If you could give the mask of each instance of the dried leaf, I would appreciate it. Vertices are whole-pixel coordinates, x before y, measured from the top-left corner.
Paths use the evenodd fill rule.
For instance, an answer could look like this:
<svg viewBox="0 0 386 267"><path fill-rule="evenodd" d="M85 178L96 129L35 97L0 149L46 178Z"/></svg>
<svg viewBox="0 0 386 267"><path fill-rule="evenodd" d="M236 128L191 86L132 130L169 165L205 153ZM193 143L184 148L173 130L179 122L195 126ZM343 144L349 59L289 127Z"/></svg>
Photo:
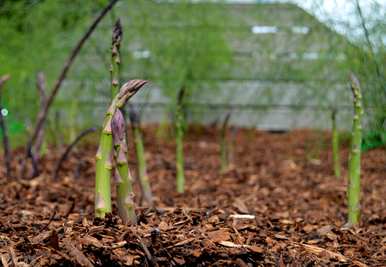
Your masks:
<svg viewBox="0 0 386 267"><path fill-rule="evenodd" d="M225 229L215 230L217 231L208 232L208 236L211 241L214 242L226 241L230 239L230 234L228 229L224 228Z"/></svg>
<svg viewBox="0 0 386 267"><path fill-rule="evenodd" d="M81 251L73 245L72 244L69 240L64 240L64 246L66 250L67 250L69 254L79 265L88 267L92 267L94 266L88 258L84 255L82 251Z"/></svg>
<svg viewBox="0 0 386 267"><path fill-rule="evenodd" d="M244 245L236 244L232 242L228 241L222 241L218 243L220 244L220 245L231 248L246 248L256 253L263 253L264 251L264 249L260 247L256 246Z"/></svg>
<svg viewBox="0 0 386 267"><path fill-rule="evenodd" d="M249 214L249 211L247 207L243 201L239 198L236 198L233 204L233 205L238 211L238 212L247 214L248 212Z"/></svg>
<svg viewBox="0 0 386 267"><path fill-rule="evenodd" d="M328 255L328 257L337 259L338 260L342 262L347 262L348 260L345 256L339 253L333 252L323 248L311 245L303 244L302 245L306 250L307 251L316 255L325 254L323 255Z"/></svg>
<svg viewBox="0 0 386 267"><path fill-rule="evenodd" d="M81 244L84 245L91 245L98 248L102 248L103 246L103 244L96 238L88 235L78 239Z"/></svg>

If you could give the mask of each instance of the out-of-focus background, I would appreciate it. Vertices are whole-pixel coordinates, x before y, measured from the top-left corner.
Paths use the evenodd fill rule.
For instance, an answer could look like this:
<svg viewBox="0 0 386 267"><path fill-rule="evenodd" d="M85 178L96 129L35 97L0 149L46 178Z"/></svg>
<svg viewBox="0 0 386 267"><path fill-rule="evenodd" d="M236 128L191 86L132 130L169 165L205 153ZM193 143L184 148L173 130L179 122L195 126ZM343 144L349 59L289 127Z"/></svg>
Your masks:
<svg viewBox="0 0 386 267"><path fill-rule="evenodd" d="M141 114L143 123L163 123L171 121L177 92L183 85L188 89L186 115L189 122L211 124L221 121L228 112L232 114L230 124L272 130L286 130L296 128L329 129L332 109L338 109L338 127L343 130L351 128L352 98L348 83L348 75L351 71L357 75L363 88L365 109L365 131L367 136L384 134L386 113L386 2L382 0L236 1L180 1L120 0L110 14L105 18L85 45L70 72L49 116L48 133L55 134L61 129L63 140L71 140L80 129L95 125L100 125L110 97L109 80L111 33L114 22L120 17L123 26L122 59L122 81L134 78L144 78L151 81L151 85L133 98L133 105ZM39 103L36 87L36 74L41 71L47 76L47 87L51 88L67 56L93 19L109 1L103 0L1 0L0 5L0 74L8 73L12 75L3 94L2 104L5 108L12 138L20 138L30 131L34 124Z"/></svg>

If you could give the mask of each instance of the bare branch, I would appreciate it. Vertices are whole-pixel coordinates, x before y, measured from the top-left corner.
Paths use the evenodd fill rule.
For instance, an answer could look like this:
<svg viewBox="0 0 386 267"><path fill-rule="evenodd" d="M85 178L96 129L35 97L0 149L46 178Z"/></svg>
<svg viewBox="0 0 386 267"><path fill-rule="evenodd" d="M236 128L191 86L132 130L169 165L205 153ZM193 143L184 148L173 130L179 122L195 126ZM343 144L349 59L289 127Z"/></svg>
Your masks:
<svg viewBox="0 0 386 267"><path fill-rule="evenodd" d="M37 78L36 87L39 93L40 101L39 113L38 118L42 116L41 112L42 113L46 104L47 100L46 93L46 84L45 77L44 73L40 72L37 74ZM41 148L44 138L44 127L42 127L39 132L38 135L34 148L32 152L35 157L37 162L39 161Z"/></svg>
<svg viewBox="0 0 386 267"><path fill-rule="evenodd" d="M10 79L10 75L5 75L0 77L0 126L3 138L4 159L5 166L6 170L6 173L7 177L11 178L12 176L11 167L11 163L12 157L10 147L8 134L7 127L6 123L3 117L3 108L1 105L2 88L5 82L9 79Z"/></svg>
<svg viewBox="0 0 386 267"><path fill-rule="evenodd" d="M53 103L56 96L63 82L66 77L68 72L76 57L79 53L84 44L94 31L97 26L103 18L112 8L119 0L111 0L109 4L103 9L90 26L86 32L75 46L66 62L63 67L58 78L57 79L49 96L42 112L38 118L34 131L26 147L26 158L28 158L31 150L38 137L40 130L44 126L48 113L49 109Z"/></svg>
<svg viewBox="0 0 386 267"><path fill-rule="evenodd" d="M57 180L59 172L61 168L63 162L65 161L72 150L76 145L82 139L89 134L95 132L96 130L96 128L90 128L81 132L66 149L62 155L61 156L54 170L54 174L53 176L55 180Z"/></svg>

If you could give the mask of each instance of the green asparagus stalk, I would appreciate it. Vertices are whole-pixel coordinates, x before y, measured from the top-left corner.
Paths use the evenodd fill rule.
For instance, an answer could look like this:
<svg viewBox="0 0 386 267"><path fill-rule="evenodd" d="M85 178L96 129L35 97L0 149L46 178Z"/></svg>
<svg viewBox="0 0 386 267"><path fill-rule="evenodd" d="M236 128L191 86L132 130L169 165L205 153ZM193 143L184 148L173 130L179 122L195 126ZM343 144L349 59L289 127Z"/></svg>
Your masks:
<svg viewBox="0 0 386 267"><path fill-rule="evenodd" d="M96 178L96 216L104 218L105 214L111 212L111 185L110 181L112 166L111 158L112 156L112 144L113 146L112 132L110 122L114 113L110 114L106 114L105 123L106 123L103 127L102 135L97 155L96 170L97 175ZM112 57L110 70L111 78L111 88L112 100L117 95L117 91L119 87L119 65L120 61L119 52L122 30L119 20L114 24L112 39Z"/></svg>
<svg viewBox="0 0 386 267"><path fill-rule="evenodd" d="M114 148L114 156L116 164L116 171L115 175L117 186L117 203L119 215L122 219L124 223L129 223L136 224L137 221L134 206L133 194L132 185L132 178L129 170L127 156L126 128L126 124L122 112L118 109L115 113L113 117L112 124L112 128Z"/></svg>
<svg viewBox="0 0 386 267"><path fill-rule="evenodd" d="M146 162L144 148L143 139L140 127L140 123L139 116L133 108L130 112L130 119L132 127L133 137L134 135L134 141L136 153L138 168L138 176L140 183L142 191L143 197L147 203L151 206L153 205L153 199L150 185L149 180L147 173Z"/></svg>
<svg viewBox="0 0 386 267"><path fill-rule="evenodd" d="M136 224L136 217L134 207L132 184L132 178L128 167L127 156L127 132L125 119L121 110L117 110L113 118L113 132L114 150L116 166L116 170L115 174L116 178L117 198L117 204L119 215L122 219L124 223L129 223ZM117 94L120 83L120 66L121 62L120 57L120 47L123 33L121 24L119 18L114 25L113 29L112 40L111 67L110 71L111 73L111 92L113 97Z"/></svg>
<svg viewBox="0 0 386 267"><path fill-rule="evenodd" d="M334 109L332 111L332 141L333 161L334 173L336 177L336 178L340 178L340 164L339 145L339 133L337 129L336 120L337 111L338 110Z"/></svg>
<svg viewBox="0 0 386 267"><path fill-rule="evenodd" d="M226 135L227 135L228 124L230 117L230 115L232 114L228 113L225 118L223 122L221 131L220 150L221 170L221 172L225 172L228 168L229 164L229 148Z"/></svg>
<svg viewBox="0 0 386 267"><path fill-rule="evenodd" d="M100 218L104 218L106 214L111 212L111 188L110 181L112 166L111 158L112 150L112 132L110 122L112 114L106 113L105 121L101 135L100 142L98 150L96 157L96 170L95 193L95 216Z"/></svg>
<svg viewBox="0 0 386 267"><path fill-rule="evenodd" d="M360 212L360 183L361 161L361 152L362 130L361 122L363 114L362 99L360 84L357 78L352 74L350 76L350 85L353 95L354 113L352 129L351 149L349 159L349 177L348 200L348 223L350 226L359 224Z"/></svg>
<svg viewBox="0 0 386 267"><path fill-rule="evenodd" d="M110 184L112 165L111 158L112 160L112 146L113 142L112 131L112 127L111 123L114 115L118 109L122 108L126 103L138 90L144 86L147 82L143 80L131 80L122 86L119 92L113 100L105 115L105 119L103 125L99 147L96 157L96 171L95 194L95 217L104 218L107 213L111 212L111 188Z"/></svg>
<svg viewBox="0 0 386 267"><path fill-rule="evenodd" d="M184 127L183 104L183 100L185 92L185 87L182 87L179 92L177 102L175 125L176 133L176 175L177 193L183 193L184 191L185 180L184 173L184 164L183 143L184 131L183 127Z"/></svg>
<svg viewBox="0 0 386 267"><path fill-rule="evenodd" d="M122 28L119 18L114 25L113 29L112 40L111 66L110 70L111 76L111 89L112 99L118 92L119 86L120 66L121 62L120 57L120 46L122 38Z"/></svg>

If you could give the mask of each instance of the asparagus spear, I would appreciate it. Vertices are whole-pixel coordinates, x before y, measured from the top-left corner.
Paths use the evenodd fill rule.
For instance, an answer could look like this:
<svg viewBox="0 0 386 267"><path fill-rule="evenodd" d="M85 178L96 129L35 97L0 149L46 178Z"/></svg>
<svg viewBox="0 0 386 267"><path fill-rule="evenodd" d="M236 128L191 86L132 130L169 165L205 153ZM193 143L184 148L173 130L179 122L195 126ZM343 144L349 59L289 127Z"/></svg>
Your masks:
<svg viewBox="0 0 386 267"><path fill-rule="evenodd" d="M361 150L362 132L362 128L361 123L363 114L362 99L360 84L357 78L352 74L350 76L350 85L353 95L354 113L352 129L351 149L349 159L349 177L348 200L348 225L356 225L359 223L360 211L360 184L361 162Z"/></svg>
<svg viewBox="0 0 386 267"><path fill-rule="evenodd" d="M112 130L112 120L118 109L122 108L131 97L141 88L147 83L147 81L141 80L131 80L123 85L120 89L119 93L114 98L105 115L98 151L96 155L96 171L95 194L95 216L97 217L104 218L107 213L111 212L111 187L110 183L112 167L112 147L113 143Z"/></svg>

